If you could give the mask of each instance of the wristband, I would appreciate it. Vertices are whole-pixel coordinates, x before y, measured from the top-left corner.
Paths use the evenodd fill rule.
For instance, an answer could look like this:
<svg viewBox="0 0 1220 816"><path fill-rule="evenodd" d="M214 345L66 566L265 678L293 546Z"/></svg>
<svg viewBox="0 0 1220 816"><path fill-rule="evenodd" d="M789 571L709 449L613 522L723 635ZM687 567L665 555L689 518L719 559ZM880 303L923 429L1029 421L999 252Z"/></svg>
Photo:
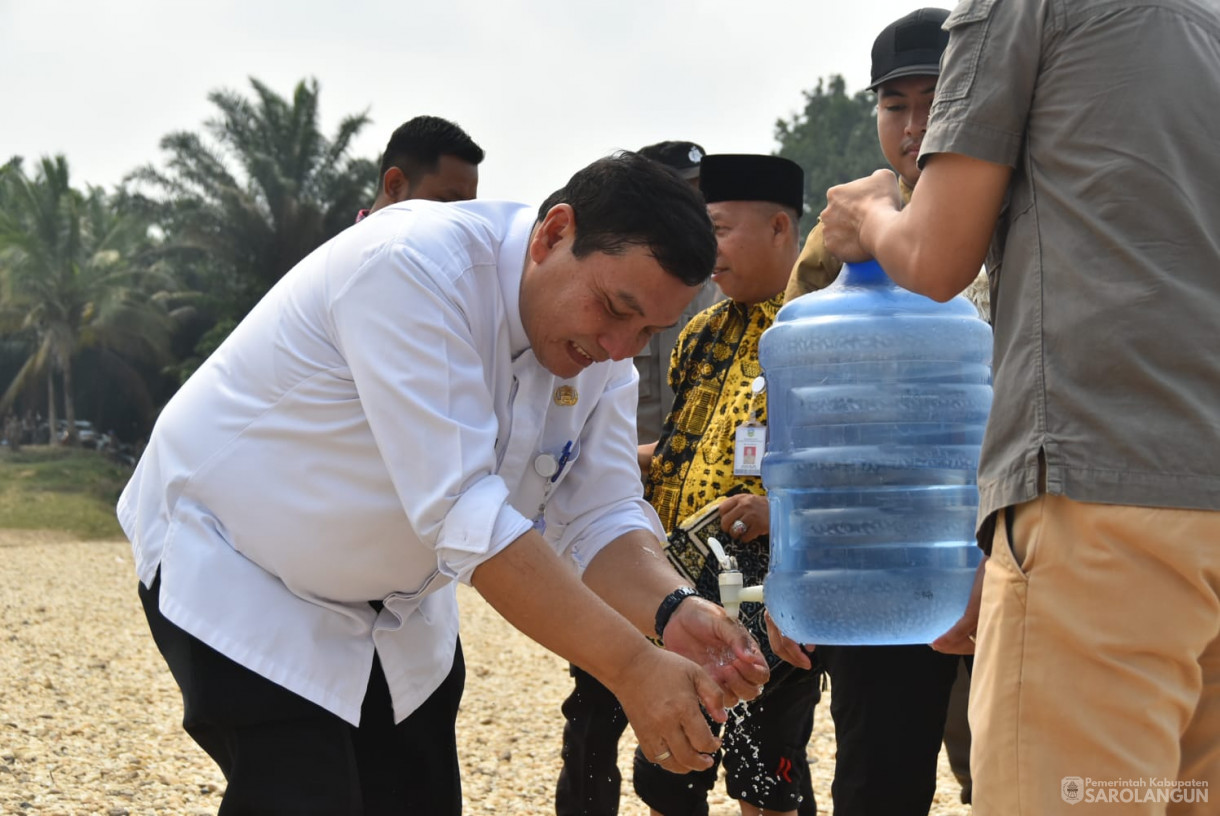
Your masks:
<svg viewBox="0 0 1220 816"><path fill-rule="evenodd" d="M663 639L663 632L670 619L677 608L686 598L698 594L693 588L684 586L676 589L667 595L660 604L657 610L655 618L655 630L658 638Z"/></svg>

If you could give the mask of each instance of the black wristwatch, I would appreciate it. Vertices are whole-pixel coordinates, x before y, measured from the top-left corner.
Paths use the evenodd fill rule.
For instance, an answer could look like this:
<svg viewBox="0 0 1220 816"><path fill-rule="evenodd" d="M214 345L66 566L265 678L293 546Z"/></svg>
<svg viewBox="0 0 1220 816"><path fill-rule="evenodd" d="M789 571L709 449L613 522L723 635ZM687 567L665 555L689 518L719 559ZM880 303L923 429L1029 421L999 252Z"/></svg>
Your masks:
<svg viewBox="0 0 1220 816"><path fill-rule="evenodd" d="M663 640L663 632L671 617L683 600L687 598L698 594L692 587L679 587L667 595L660 604L657 610L655 618L655 630L658 638Z"/></svg>

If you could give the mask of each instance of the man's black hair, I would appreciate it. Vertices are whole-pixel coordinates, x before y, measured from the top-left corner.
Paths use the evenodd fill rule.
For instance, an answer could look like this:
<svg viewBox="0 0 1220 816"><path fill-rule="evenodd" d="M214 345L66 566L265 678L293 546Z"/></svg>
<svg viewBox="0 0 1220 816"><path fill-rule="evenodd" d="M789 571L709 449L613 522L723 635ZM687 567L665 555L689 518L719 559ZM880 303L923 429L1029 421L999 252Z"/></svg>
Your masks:
<svg viewBox="0 0 1220 816"><path fill-rule="evenodd" d="M383 178L388 170L395 166L401 169L411 183L416 184L423 175L435 171L442 155L450 155L477 166L484 158L484 152L463 129L454 123L439 117L425 115L415 117L398 127L393 133L382 156L379 175L379 179Z"/></svg>
<svg viewBox="0 0 1220 816"><path fill-rule="evenodd" d="M633 246L644 246L664 269L690 286L702 285L713 270L716 254L716 237L705 204L699 192L666 166L627 151L596 161L572 176L565 186L548 197L539 210L539 222L556 204L565 203L573 208L575 223L575 237L571 251L577 259L596 251L616 255Z"/></svg>

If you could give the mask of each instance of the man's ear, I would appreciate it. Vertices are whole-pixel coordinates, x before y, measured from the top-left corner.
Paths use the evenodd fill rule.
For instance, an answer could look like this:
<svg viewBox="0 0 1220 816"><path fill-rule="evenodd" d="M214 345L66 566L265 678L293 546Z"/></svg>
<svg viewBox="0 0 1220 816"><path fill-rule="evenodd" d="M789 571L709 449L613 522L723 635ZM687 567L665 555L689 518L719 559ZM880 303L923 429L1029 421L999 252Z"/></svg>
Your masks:
<svg viewBox="0 0 1220 816"><path fill-rule="evenodd" d="M792 216L786 209L777 209L773 214L770 222L773 233L773 237L777 239L783 239L789 234L794 232L797 224L793 221Z"/></svg>
<svg viewBox="0 0 1220 816"><path fill-rule="evenodd" d="M391 166L384 175L381 183L382 187L381 192L390 203L397 203L406 200L410 197L411 185L405 173L398 166Z"/></svg>
<svg viewBox="0 0 1220 816"><path fill-rule="evenodd" d="M573 208L569 204L561 203L551 208L543 218L530 240L529 253L532 260L536 263L540 263L564 241L571 241L575 234L575 221Z"/></svg>

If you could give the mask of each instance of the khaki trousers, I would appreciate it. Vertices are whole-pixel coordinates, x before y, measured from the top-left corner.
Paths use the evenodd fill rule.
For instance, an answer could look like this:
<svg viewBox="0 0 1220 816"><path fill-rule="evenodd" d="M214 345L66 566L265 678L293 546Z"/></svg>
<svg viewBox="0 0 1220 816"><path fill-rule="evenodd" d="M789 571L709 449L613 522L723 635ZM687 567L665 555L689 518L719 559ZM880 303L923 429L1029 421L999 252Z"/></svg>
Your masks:
<svg viewBox="0 0 1220 816"><path fill-rule="evenodd" d="M1045 495L1012 509L1012 545L1001 517L985 575L970 704L970 722L974 738L971 760L975 816L1130 815L1220 814L1220 512L1087 504Z"/></svg>

